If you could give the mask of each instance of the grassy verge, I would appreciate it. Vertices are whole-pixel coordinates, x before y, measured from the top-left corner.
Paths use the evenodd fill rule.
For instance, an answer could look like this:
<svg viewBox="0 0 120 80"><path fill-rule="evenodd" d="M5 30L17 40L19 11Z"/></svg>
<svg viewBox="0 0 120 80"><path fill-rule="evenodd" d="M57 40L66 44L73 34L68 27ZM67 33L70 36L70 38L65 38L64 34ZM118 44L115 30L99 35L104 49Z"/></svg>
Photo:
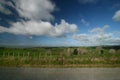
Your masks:
<svg viewBox="0 0 120 80"><path fill-rule="evenodd" d="M120 67L120 53L116 51L117 52L111 53L109 53L109 48L103 50L105 51L101 54L100 55L99 51L94 48L88 47L90 48L79 48L84 50L82 52L78 51L73 51L77 48L0 48L0 66L5 67L32 67L49 68L62 68L60 67L66 68L70 68L87 67Z"/></svg>

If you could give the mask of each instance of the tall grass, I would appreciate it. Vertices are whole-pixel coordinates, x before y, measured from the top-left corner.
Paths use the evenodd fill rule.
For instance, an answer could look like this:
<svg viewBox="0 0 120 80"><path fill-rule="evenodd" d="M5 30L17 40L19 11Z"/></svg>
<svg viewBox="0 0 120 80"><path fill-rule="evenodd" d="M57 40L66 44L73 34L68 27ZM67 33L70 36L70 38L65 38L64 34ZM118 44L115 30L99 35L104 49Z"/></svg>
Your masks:
<svg viewBox="0 0 120 80"><path fill-rule="evenodd" d="M87 48L1 48L0 51L0 66L30 66L34 65L39 66L47 65L45 66L58 65L62 66L66 65L70 66L74 65L72 66L79 65L101 65L99 64L106 65L120 65L120 54L117 50L115 53L111 54L109 53L110 51L110 49L104 49L104 53L102 54L100 54L98 50L96 48L92 48L91 47ZM82 50L84 50L82 51L86 53L85 54L81 54ZM112 49L111 52L113 52Z"/></svg>

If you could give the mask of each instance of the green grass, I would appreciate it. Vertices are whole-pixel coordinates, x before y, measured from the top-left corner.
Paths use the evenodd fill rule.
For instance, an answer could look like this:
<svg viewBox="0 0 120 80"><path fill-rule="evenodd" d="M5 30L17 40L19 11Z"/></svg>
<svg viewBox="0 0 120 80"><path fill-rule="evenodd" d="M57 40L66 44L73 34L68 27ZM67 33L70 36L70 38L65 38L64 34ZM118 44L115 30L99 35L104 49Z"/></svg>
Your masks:
<svg viewBox="0 0 120 80"><path fill-rule="evenodd" d="M76 51L74 55L74 50L79 48L1 48L0 49L0 66L4 66L21 67L33 67L31 66L40 67L71 67L102 67L120 67L120 53L116 51L116 53L110 54L109 52L109 48L106 49L105 47L104 52L103 54L99 54L99 51L96 50L96 48L88 47L82 47L80 48L81 50L83 49L87 51L87 53L83 54L77 54ZM70 50L72 51L68 51L68 49Z"/></svg>

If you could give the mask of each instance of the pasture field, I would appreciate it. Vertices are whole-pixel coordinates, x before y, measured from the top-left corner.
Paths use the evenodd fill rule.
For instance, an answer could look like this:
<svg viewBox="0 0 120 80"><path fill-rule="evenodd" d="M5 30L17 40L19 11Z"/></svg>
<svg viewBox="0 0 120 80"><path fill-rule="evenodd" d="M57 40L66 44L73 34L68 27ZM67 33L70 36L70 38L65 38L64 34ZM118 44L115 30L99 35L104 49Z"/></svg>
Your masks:
<svg viewBox="0 0 120 80"><path fill-rule="evenodd" d="M64 67L68 68L66 67L120 67L120 51L119 46L117 47L50 47L32 48L5 48L1 47L0 50L0 66L3 67L44 67L42 68L47 67Z"/></svg>

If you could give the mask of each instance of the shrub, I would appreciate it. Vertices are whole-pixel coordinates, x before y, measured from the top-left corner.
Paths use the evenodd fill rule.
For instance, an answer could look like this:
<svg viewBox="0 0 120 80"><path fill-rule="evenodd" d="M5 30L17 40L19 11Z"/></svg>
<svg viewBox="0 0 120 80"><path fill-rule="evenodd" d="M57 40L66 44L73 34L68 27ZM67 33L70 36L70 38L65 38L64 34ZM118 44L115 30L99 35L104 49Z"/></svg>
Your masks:
<svg viewBox="0 0 120 80"><path fill-rule="evenodd" d="M104 49L100 46L99 46L95 48L97 49L95 50L97 50L99 54L103 54L104 53Z"/></svg>
<svg viewBox="0 0 120 80"><path fill-rule="evenodd" d="M78 55L78 50L76 49L74 49L73 53L74 55Z"/></svg>
<svg viewBox="0 0 120 80"><path fill-rule="evenodd" d="M109 53L116 53L116 50L115 49L111 49L110 48Z"/></svg>
<svg viewBox="0 0 120 80"><path fill-rule="evenodd" d="M78 49L78 54L85 54L89 52L85 49Z"/></svg>

